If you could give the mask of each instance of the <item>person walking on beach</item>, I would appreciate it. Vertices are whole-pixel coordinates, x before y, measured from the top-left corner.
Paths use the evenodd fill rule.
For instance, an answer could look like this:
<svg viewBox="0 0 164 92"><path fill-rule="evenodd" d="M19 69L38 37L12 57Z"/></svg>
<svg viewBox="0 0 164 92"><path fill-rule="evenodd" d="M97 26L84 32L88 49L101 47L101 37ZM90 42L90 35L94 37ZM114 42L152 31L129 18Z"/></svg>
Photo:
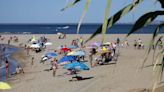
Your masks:
<svg viewBox="0 0 164 92"><path fill-rule="evenodd" d="M118 37L116 41L117 45L118 47L120 43L120 39Z"/></svg>
<svg viewBox="0 0 164 92"><path fill-rule="evenodd" d="M134 40L134 47L136 50L137 46L137 42L138 41Z"/></svg>
<svg viewBox="0 0 164 92"><path fill-rule="evenodd" d="M32 56L31 61L31 65L33 65L34 61L34 56Z"/></svg>
<svg viewBox="0 0 164 92"><path fill-rule="evenodd" d="M58 69L57 59L55 57L53 61L51 61L52 68L51 66L51 68L53 71L53 77L55 77L57 69Z"/></svg>
<svg viewBox="0 0 164 92"><path fill-rule="evenodd" d="M9 38L8 43L9 46L11 41L11 40Z"/></svg>
<svg viewBox="0 0 164 92"><path fill-rule="evenodd" d="M79 39L81 47L83 47L83 41L84 41L82 37L79 38L81 39Z"/></svg>

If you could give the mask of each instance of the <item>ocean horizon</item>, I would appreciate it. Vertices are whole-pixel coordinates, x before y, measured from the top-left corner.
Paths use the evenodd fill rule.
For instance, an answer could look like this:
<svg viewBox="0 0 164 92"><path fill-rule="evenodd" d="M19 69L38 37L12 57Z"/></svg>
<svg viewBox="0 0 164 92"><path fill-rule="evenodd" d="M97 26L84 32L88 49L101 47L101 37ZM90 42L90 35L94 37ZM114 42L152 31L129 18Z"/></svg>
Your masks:
<svg viewBox="0 0 164 92"><path fill-rule="evenodd" d="M24 23L20 24L0 24L0 33L3 34L55 34L59 32L61 32L67 34L76 34L78 24L72 23L62 23L46 24L31 24ZM109 34L127 34L132 28L133 24L129 24L121 23L120 24L116 24L112 27L108 29L106 33ZM84 23L86 24L82 24L80 30L79 34L90 34L94 33L101 24L99 23ZM142 28L136 32L134 33L137 34L149 34L153 33L155 29L157 26L157 24L152 24L148 26ZM160 32L161 33L163 34L164 32L164 28L162 28Z"/></svg>

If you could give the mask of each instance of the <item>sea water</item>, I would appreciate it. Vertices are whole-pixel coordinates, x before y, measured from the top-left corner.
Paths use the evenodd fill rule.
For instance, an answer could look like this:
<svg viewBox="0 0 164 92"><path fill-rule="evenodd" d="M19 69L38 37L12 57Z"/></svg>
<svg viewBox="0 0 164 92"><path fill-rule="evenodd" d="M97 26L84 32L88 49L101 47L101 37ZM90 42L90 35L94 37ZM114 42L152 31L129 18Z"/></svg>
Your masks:
<svg viewBox="0 0 164 92"><path fill-rule="evenodd" d="M68 34L76 34L77 28L77 24L0 24L0 33L11 34L55 34L59 32L62 32ZM131 30L133 25L131 24L117 24L112 27L113 28L108 29L106 33L109 34L126 34ZM95 32L100 26L100 24L82 24L80 30L79 34L91 34ZM157 25L153 24L155 25L150 25L141 29L134 33L144 34L148 34L153 33L157 26ZM160 32L160 33L164 33L164 28L162 28Z"/></svg>
<svg viewBox="0 0 164 92"><path fill-rule="evenodd" d="M17 48L11 47L7 47L4 54L5 58L7 58L9 62L9 75L11 78L11 73L12 75L15 71L17 66L17 62L9 56L12 56L10 55L17 51ZM0 60L0 61L2 65L0 67L0 81L2 81L6 80L6 72L5 61Z"/></svg>

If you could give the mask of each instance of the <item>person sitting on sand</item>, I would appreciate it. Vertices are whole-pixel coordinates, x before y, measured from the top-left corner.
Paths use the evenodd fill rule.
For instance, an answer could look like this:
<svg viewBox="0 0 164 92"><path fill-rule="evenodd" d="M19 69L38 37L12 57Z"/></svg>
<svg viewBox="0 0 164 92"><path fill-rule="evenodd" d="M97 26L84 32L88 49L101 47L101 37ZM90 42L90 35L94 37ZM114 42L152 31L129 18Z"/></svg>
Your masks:
<svg viewBox="0 0 164 92"><path fill-rule="evenodd" d="M15 73L11 74L13 75L23 73L24 75L24 72L23 68L22 68L18 65L16 69Z"/></svg>
<svg viewBox="0 0 164 92"><path fill-rule="evenodd" d="M68 71L67 75L70 75L77 74L77 71L74 69L67 69Z"/></svg>
<svg viewBox="0 0 164 92"><path fill-rule="evenodd" d="M102 65L103 65L103 59L101 54L100 57L99 55L96 59L95 57L95 60L96 61L93 66Z"/></svg>

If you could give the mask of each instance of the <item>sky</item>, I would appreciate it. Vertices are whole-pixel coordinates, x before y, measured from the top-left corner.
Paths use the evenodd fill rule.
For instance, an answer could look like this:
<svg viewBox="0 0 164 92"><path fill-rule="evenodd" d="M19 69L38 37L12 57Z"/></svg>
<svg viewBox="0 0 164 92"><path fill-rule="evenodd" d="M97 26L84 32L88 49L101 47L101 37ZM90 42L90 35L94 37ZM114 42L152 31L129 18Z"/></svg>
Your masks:
<svg viewBox="0 0 164 92"><path fill-rule="evenodd" d="M74 1L72 0L0 0L0 23L78 23L82 14L83 8L84 10L84 5L86 0L83 0L74 6L62 12L60 10L66 5L66 1ZM160 5L159 3L154 4L155 0L145 0L143 3L138 6L131 12L118 21L118 23L132 23L137 19L143 14L150 11L157 10L161 10ZM88 10L84 20L83 23L102 23L103 21L105 8L107 0L91 0L91 3ZM112 4L109 13L110 11L109 16L111 16L125 6L131 3L132 3L133 0L112 0ZM161 16L156 19L156 21L164 21L164 17Z"/></svg>

